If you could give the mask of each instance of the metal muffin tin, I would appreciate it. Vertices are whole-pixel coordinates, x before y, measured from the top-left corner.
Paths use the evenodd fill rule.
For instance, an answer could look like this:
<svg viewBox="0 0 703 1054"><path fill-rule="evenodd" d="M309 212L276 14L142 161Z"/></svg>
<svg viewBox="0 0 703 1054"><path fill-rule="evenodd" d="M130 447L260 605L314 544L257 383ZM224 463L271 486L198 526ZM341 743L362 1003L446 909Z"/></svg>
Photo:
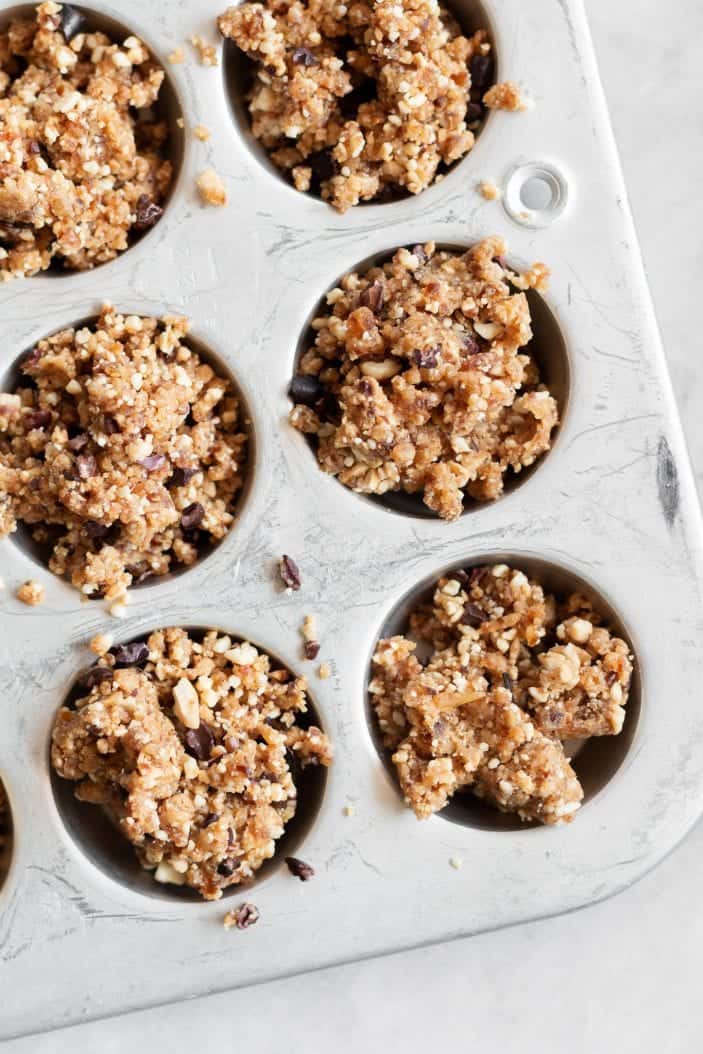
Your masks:
<svg viewBox="0 0 703 1054"><path fill-rule="evenodd" d="M535 103L525 115L492 114L472 154L418 198L355 208L342 217L318 200L297 193L258 159L230 106L224 69L166 63L166 55L194 32L214 40L215 2L198 15L191 4L121 2L119 14L98 7L143 37L164 62L188 126L204 122L213 134L205 145L186 132L179 178L162 222L121 258L90 273L20 280L0 287L2 380L36 339L95 313L105 299L133 313L183 312L193 319L193 336L232 371L249 405L255 439L251 486L231 535L195 568L134 591L124 624L49 574L15 538L0 543L4 591L0 598L0 685L4 714L0 764L15 822L12 863L0 894L0 1036L8 1037L572 910L613 894L639 878L682 838L703 810L703 712L699 706L702 567L700 513L580 0L513 0L453 5L479 25L487 15L499 58L499 76L517 80ZM396 512L353 494L319 470L306 441L287 424L287 388L302 333L318 300L340 275L369 257L427 239L466 246L494 232L506 236L514 263L544 260L553 270L539 346L569 397L555 448L527 478L496 504L473 509L452 525ZM49 730L77 672L91 659L85 642L100 630L128 640L160 625L215 626L263 646L296 671L309 672L311 696L337 752L317 809L309 804L298 852L318 873L303 885L279 865L250 889L218 903L201 903L141 880L128 862L115 871L101 846L54 794L48 760ZM572 825L553 829L505 827L467 811L421 823L406 809L376 750L365 701L369 659L378 635L402 615L404 599L447 568L496 556L548 571L558 584L581 578L609 605L634 646L639 676L621 755L593 764L588 800ZM324 682L300 656L300 624L308 611L318 615L322 650L334 673ZM231 198L227 209L203 208L195 195L195 176L211 163L225 180ZM223 930L222 914L241 899L257 903L262 920L245 932ZM304 588L288 596L275 583L275 561L285 551L300 563ZM46 584L46 602L36 609L21 606L14 589L31 576ZM545 177L528 195L533 212L507 211L528 175ZM505 203L484 201L475 188L482 178L506 187Z"/></svg>

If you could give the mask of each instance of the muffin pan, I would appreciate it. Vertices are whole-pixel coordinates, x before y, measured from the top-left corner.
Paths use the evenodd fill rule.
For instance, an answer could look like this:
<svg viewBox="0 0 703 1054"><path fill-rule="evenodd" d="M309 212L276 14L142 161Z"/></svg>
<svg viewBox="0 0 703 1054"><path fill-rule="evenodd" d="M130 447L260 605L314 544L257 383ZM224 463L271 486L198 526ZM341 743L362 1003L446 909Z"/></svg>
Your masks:
<svg viewBox="0 0 703 1054"><path fill-rule="evenodd" d="M0 683L5 719L0 771L12 810L12 863L0 890L0 980L7 996L0 1020L3 1038L568 911L613 894L636 880L676 845L703 811L703 720L698 703L703 555L700 512L647 289L580 0L485 2L501 77L516 80L535 104L526 114L492 113L473 151L419 198L357 208L341 216L318 199L299 194L260 164L233 115L223 70L200 66L186 38L195 32L214 42L217 5L197 17L190 6L122 0L118 20L144 39L165 64L187 124L179 176L161 222L121 257L91 272L11 282L0 288L1 376L39 338L96 313L103 300L133 314L186 313L192 320L192 336L235 376L252 418L251 482L234 528L206 559L181 574L133 591L124 624L49 574L29 548L1 542ZM515 265L542 260L553 270L540 352L558 372L567 406L553 451L503 499L448 524L363 501L320 472L304 437L288 426L288 388L301 338L316 304L340 275L369 257L427 240L464 247L491 233L505 236ZM295 853L317 870L312 882L300 883L282 866L272 866L251 889L217 903L202 903L145 883L130 865L128 844L118 862L97 845L83 817L54 792L49 766L50 727L79 670L92 660L85 644L99 630L125 642L164 625L215 627L254 643L309 679L311 699L337 755L296 836ZM572 825L550 829L508 825L463 814L418 821L403 804L378 752L365 698L369 661L377 638L402 618L404 605L445 569L498 558L548 574L557 589L577 579L597 595L632 644L638 672L625 734L583 750L589 798ZM559 202L533 187L540 224L478 194L480 179L503 187L517 170L525 186L536 172L553 174ZM225 179L230 200L225 210L199 204L194 178L210 165ZM262 919L245 933L222 928L224 911L246 899L256 903ZM322 649L317 663L302 661L300 627L306 613L317 615ZM278 583L275 563L286 552L301 568L302 588L289 596ZM13 591L29 577L46 585L46 601L35 609L19 604ZM169 67L165 57L180 45L187 63ZM206 144L191 135L199 122L213 133ZM316 677L318 661L330 661L332 677ZM476 5L456 4L468 18Z"/></svg>

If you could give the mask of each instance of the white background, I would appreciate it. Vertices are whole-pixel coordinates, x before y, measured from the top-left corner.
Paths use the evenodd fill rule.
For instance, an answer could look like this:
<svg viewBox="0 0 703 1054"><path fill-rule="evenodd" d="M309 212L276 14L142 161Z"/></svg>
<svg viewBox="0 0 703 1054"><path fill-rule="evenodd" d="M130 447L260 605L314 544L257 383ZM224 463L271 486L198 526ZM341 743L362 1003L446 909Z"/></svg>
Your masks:
<svg viewBox="0 0 703 1054"><path fill-rule="evenodd" d="M703 829L700 825L680 848L653 873L618 898L570 916L427 949L6 1044L6 1054L93 1054L173 1052L290 1052L347 1054L361 1050L374 1054L388 1045L404 1054L488 1046L501 1054L690 1054L701 1049L703 946L702 878ZM698 0L586 0L648 273L699 485L703 478L703 369L698 331L703 263L703 124L701 59L703 4ZM153 969L159 971L158 946L153 947Z"/></svg>

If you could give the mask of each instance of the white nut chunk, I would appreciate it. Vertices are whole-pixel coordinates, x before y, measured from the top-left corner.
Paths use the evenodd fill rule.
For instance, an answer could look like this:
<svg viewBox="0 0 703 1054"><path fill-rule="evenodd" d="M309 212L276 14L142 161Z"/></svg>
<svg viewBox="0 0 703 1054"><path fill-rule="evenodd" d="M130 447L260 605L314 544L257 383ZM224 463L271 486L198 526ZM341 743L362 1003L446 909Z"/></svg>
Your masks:
<svg viewBox="0 0 703 1054"><path fill-rule="evenodd" d="M196 729L200 726L199 703L198 694L190 681L183 677L178 681L173 690L174 706L174 714L187 728Z"/></svg>

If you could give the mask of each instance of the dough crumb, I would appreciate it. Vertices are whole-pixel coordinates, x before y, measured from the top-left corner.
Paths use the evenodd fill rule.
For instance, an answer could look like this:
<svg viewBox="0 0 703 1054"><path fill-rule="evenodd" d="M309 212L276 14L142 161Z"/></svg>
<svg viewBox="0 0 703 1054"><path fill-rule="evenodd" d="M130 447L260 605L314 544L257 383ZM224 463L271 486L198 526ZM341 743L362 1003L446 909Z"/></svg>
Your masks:
<svg viewBox="0 0 703 1054"><path fill-rule="evenodd" d="M227 202L227 193L223 182L217 172L212 168L207 168L198 175L196 182L199 193L202 200L205 204L220 207L225 206Z"/></svg>
<svg viewBox="0 0 703 1054"><path fill-rule="evenodd" d="M497 109L512 112L523 111L528 108L523 98L519 88L514 82L506 81L493 86L483 95L483 102L490 109Z"/></svg>
<svg viewBox="0 0 703 1054"><path fill-rule="evenodd" d="M332 674L332 670L331 666L329 662L324 662L320 664L318 671L318 675L320 679L325 680L330 678Z"/></svg>
<svg viewBox="0 0 703 1054"><path fill-rule="evenodd" d="M479 191L484 198L489 201L495 201L500 199L502 195L498 186L493 181L482 181L479 185Z"/></svg>
<svg viewBox="0 0 703 1054"><path fill-rule="evenodd" d="M41 604L45 597L45 591L43 585L34 580L28 580L17 589L16 596L23 603L29 606L37 606Z"/></svg>
<svg viewBox="0 0 703 1054"><path fill-rule="evenodd" d="M199 124L193 128L193 134L195 138L203 142L209 141L211 135L210 131L205 125Z"/></svg>
<svg viewBox="0 0 703 1054"><path fill-rule="evenodd" d="M205 66L214 67L218 65L218 60L217 49L212 45L203 40L203 38L197 35L193 35L189 37L189 41L198 53L200 64Z"/></svg>
<svg viewBox="0 0 703 1054"><path fill-rule="evenodd" d="M184 63L185 58L185 54L184 50L180 45L167 55L168 63L175 65Z"/></svg>
<svg viewBox="0 0 703 1054"><path fill-rule="evenodd" d="M92 638L89 643L89 649L99 656L106 654L113 645L113 638L111 635L103 633L99 633Z"/></svg>

